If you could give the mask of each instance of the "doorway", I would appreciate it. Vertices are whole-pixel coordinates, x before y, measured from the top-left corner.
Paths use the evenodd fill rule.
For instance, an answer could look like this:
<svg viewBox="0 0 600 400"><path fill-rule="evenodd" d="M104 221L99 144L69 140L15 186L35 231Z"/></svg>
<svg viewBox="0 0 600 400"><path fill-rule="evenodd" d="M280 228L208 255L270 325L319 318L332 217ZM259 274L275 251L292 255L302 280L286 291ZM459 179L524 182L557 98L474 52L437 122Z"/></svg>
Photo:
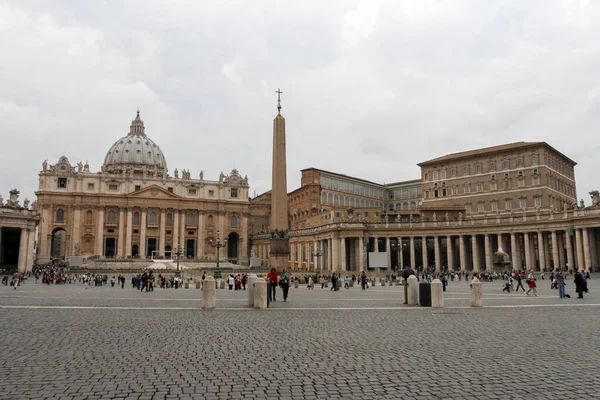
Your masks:
<svg viewBox="0 0 600 400"><path fill-rule="evenodd" d="M54 259L65 259L66 251L66 231L62 228L57 228L52 232L51 239L51 257Z"/></svg>
<svg viewBox="0 0 600 400"><path fill-rule="evenodd" d="M18 264L19 250L21 230L18 228L11 228L3 227L1 230L1 235L0 242L1 246L0 257L0 265L4 268L11 270L17 268Z"/></svg>
<svg viewBox="0 0 600 400"><path fill-rule="evenodd" d="M185 243L185 257L188 259L194 259L195 257L195 240L193 239L187 239Z"/></svg>
<svg viewBox="0 0 600 400"><path fill-rule="evenodd" d="M116 249L116 245L117 239L115 238L105 238L105 243L104 256L107 258L113 258L115 257Z"/></svg>
<svg viewBox="0 0 600 400"><path fill-rule="evenodd" d="M158 250L157 249L157 239L155 238L148 238L147 240L147 244L146 257L150 257L153 258L154 256L154 251Z"/></svg>
<svg viewBox="0 0 600 400"><path fill-rule="evenodd" d="M237 264L238 260L238 251L239 237L237 233L236 232L232 232L228 235L227 246L227 257L229 262L232 263Z"/></svg>
<svg viewBox="0 0 600 400"><path fill-rule="evenodd" d="M134 245L133 244L131 253L132 257L137 258L139 255L139 249L138 245Z"/></svg>

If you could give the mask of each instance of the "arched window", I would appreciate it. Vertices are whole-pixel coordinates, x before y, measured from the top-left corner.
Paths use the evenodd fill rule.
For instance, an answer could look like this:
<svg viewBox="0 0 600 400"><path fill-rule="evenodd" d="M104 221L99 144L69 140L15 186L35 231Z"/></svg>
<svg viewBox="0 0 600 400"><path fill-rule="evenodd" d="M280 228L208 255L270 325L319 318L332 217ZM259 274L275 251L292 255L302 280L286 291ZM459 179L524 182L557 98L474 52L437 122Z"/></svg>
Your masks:
<svg viewBox="0 0 600 400"><path fill-rule="evenodd" d="M232 228L236 228L237 226L238 221L237 220L237 216L233 215L232 217L231 215L231 226Z"/></svg>
<svg viewBox="0 0 600 400"><path fill-rule="evenodd" d="M173 215L170 213L169 212L166 216L166 226L173 226Z"/></svg>
<svg viewBox="0 0 600 400"><path fill-rule="evenodd" d="M401 206L400 203L396 203L395 208L397 211L401 210Z"/></svg>
<svg viewBox="0 0 600 400"><path fill-rule="evenodd" d="M114 210L110 210L108 214L107 222L110 224L116 224L116 214Z"/></svg>
<svg viewBox="0 0 600 400"><path fill-rule="evenodd" d="M187 214L187 225L190 226L194 226L195 224L195 218L194 214Z"/></svg>
<svg viewBox="0 0 600 400"><path fill-rule="evenodd" d="M337 205L336 206L340 204L340 201L337 194L334 196L333 197L333 204Z"/></svg>
<svg viewBox="0 0 600 400"><path fill-rule="evenodd" d="M212 215L209 215L208 218L208 226L213 226L214 224L214 220Z"/></svg>
<svg viewBox="0 0 600 400"><path fill-rule="evenodd" d="M140 216L138 212L135 212L133 215L133 225L138 226L140 225Z"/></svg>
<svg viewBox="0 0 600 400"><path fill-rule="evenodd" d="M93 211L89 210L86 213L86 224L92 224Z"/></svg>
<svg viewBox="0 0 600 400"><path fill-rule="evenodd" d="M328 193L324 192L323 191L321 201L322 203L326 203L327 201L327 194Z"/></svg>
<svg viewBox="0 0 600 400"><path fill-rule="evenodd" d="M408 202L404 202L403 205L403 210L408 210L409 208L409 204Z"/></svg>
<svg viewBox="0 0 600 400"><path fill-rule="evenodd" d="M363 198L361 201L361 207L364 208L365 206L365 202Z"/></svg>
<svg viewBox="0 0 600 400"><path fill-rule="evenodd" d="M55 222L59 222L60 223L64 222L64 210L62 209L57 209L56 213L56 217Z"/></svg>
<svg viewBox="0 0 600 400"><path fill-rule="evenodd" d="M328 204L333 204L333 197L331 193L329 193L328 196Z"/></svg>
<svg viewBox="0 0 600 400"><path fill-rule="evenodd" d="M149 217L149 224L152 225L157 225L157 213L155 212L150 212Z"/></svg>
<svg viewBox="0 0 600 400"><path fill-rule="evenodd" d="M416 209L416 201L412 201L410 207L411 211L412 210Z"/></svg>

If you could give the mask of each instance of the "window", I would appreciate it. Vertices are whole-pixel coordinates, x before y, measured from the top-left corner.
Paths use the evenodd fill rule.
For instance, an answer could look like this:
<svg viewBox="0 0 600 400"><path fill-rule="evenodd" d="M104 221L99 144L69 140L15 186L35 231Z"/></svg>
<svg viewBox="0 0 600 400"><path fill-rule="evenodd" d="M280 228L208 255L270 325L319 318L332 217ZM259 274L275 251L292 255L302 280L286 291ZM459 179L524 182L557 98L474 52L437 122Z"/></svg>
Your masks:
<svg viewBox="0 0 600 400"><path fill-rule="evenodd" d="M489 171L496 171L496 161L493 161L493 160L489 162Z"/></svg>
<svg viewBox="0 0 600 400"><path fill-rule="evenodd" d="M88 183L87 186L87 190L93 191L94 189L94 183Z"/></svg>
<svg viewBox="0 0 600 400"><path fill-rule="evenodd" d="M465 165L464 167L463 165L463 175L469 175L470 173L470 167L469 165Z"/></svg>
<svg viewBox="0 0 600 400"><path fill-rule="evenodd" d="M167 188L168 192L173 193L173 187L169 187Z"/></svg>
<svg viewBox="0 0 600 400"><path fill-rule="evenodd" d="M538 156L539 155L536 154L532 155L531 160L531 165L535 166L538 165Z"/></svg>
<svg viewBox="0 0 600 400"><path fill-rule="evenodd" d="M375 217L379 217L380 213L379 212L375 212Z"/></svg>
<svg viewBox="0 0 600 400"><path fill-rule="evenodd" d="M429 175L428 173L424 173L424 180L427 181L429 180Z"/></svg>
<svg viewBox="0 0 600 400"><path fill-rule="evenodd" d="M108 190L111 191L117 191L118 189L118 184L109 184L108 186Z"/></svg>
<svg viewBox="0 0 600 400"><path fill-rule="evenodd" d="M512 209L512 200L510 199L505 199L505 204L504 202L505 207L505 211L506 209L507 211Z"/></svg>
<svg viewBox="0 0 600 400"><path fill-rule="evenodd" d="M336 218L340 218L341 215L340 212L336 212L335 215Z"/></svg>
<svg viewBox="0 0 600 400"><path fill-rule="evenodd" d="M478 210L478 212L484 212L485 210L485 203L483 201L479 201L481 202L478 202L477 206Z"/></svg>
<svg viewBox="0 0 600 400"><path fill-rule="evenodd" d="M518 178L518 187L524 187L525 185L525 180L524 178L520 178L519 180Z"/></svg>
<svg viewBox="0 0 600 400"><path fill-rule="evenodd" d="M107 222L109 224L116 224L116 213L114 210L110 210L108 213Z"/></svg>
<svg viewBox="0 0 600 400"><path fill-rule="evenodd" d="M452 167L450 170L450 176L452 177L456 177L456 167Z"/></svg>
<svg viewBox="0 0 600 400"><path fill-rule="evenodd" d="M509 178L509 173L504 173L504 178L507 179Z"/></svg>
<svg viewBox="0 0 600 400"><path fill-rule="evenodd" d="M237 198L238 196L238 189L236 188L232 188L231 191L231 197L233 198Z"/></svg>
<svg viewBox="0 0 600 400"><path fill-rule="evenodd" d="M369 212L367 211L365 211L364 214L365 217L368 217L369 216Z"/></svg>
<svg viewBox="0 0 600 400"><path fill-rule="evenodd" d="M438 178L438 171L436 170L434 170L433 175L433 180L437 180Z"/></svg>
<svg viewBox="0 0 600 400"><path fill-rule="evenodd" d="M166 226L173 226L173 215L170 213L169 212L166 216Z"/></svg>
<svg viewBox="0 0 600 400"><path fill-rule="evenodd" d="M157 216L156 212L151 212L149 215L149 219L148 224L151 225L157 225Z"/></svg>
<svg viewBox="0 0 600 400"><path fill-rule="evenodd" d="M194 226L195 224L195 218L194 214L187 214L187 225L190 226Z"/></svg>
<svg viewBox="0 0 600 400"><path fill-rule="evenodd" d="M57 184L58 186L58 188L66 188L67 186L67 178L58 178Z"/></svg>
<svg viewBox="0 0 600 400"><path fill-rule="evenodd" d="M57 209L56 214L55 222L59 223L63 223L64 221L64 210L62 209Z"/></svg>
<svg viewBox="0 0 600 400"><path fill-rule="evenodd" d="M520 208L522 209L526 209L527 205L527 199L525 198L521 198L519 199L520 204Z"/></svg>
<svg viewBox="0 0 600 400"><path fill-rule="evenodd" d="M497 183L496 181L492 181L491 183L490 181L490 190L497 190Z"/></svg>
<svg viewBox="0 0 600 400"><path fill-rule="evenodd" d="M533 170L533 175L537 175L538 174L538 170L539 169L535 168Z"/></svg>
<svg viewBox="0 0 600 400"><path fill-rule="evenodd" d="M517 157L516 164L518 168L524 167L523 166L523 160L520 156L518 159Z"/></svg>
<svg viewBox="0 0 600 400"><path fill-rule="evenodd" d="M523 177L524 175L523 171L518 171L518 175L519 177Z"/></svg>
<svg viewBox="0 0 600 400"><path fill-rule="evenodd" d="M86 218L85 220L86 224L92 224L92 220L93 214L91 210L88 210L86 213Z"/></svg>
<svg viewBox="0 0 600 400"><path fill-rule="evenodd" d="M494 211L498 211L498 202L497 200L493 200L492 202L491 200L491 210Z"/></svg>
<svg viewBox="0 0 600 400"><path fill-rule="evenodd" d="M504 183L504 188L506 189L510 189L511 187L511 182L510 180L506 180Z"/></svg>
<svg viewBox="0 0 600 400"><path fill-rule="evenodd" d="M337 194L335 195L334 196L334 203L335 205L339 205L339 199Z"/></svg>
<svg viewBox="0 0 600 400"><path fill-rule="evenodd" d="M466 203L465 206L465 212L467 213L471 213L472 211L472 205L470 203Z"/></svg>
<svg viewBox="0 0 600 400"><path fill-rule="evenodd" d="M327 203L327 194L326 192L322 192L321 198L321 202L323 203Z"/></svg>
<svg viewBox="0 0 600 400"><path fill-rule="evenodd" d="M465 184L463 189L463 193L470 193L471 191L470 183L466 183L468 184Z"/></svg>
<svg viewBox="0 0 600 400"><path fill-rule="evenodd" d="M477 192L482 192L484 191L484 187L483 182L478 182L477 185Z"/></svg>
<svg viewBox="0 0 600 400"><path fill-rule="evenodd" d="M480 164L477 164L475 167L475 171L477 174L481 174L482 172L482 168Z"/></svg>
<svg viewBox="0 0 600 400"><path fill-rule="evenodd" d="M504 159L503 162L503 169L510 169L510 160L508 159Z"/></svg>
<svg viewBox="0 0 600 400"><path fill-rule="evenodd" d="M189 188L188 191L188 195L193 195L194 197L197 193L197 189L193 188Z"/></svg>
<svg viewBox="0 0 600 400"><path fill-rule="evenodd" d="M212 215L209 215L208 218L208 226L213 226L214 224L214 220Z"/></svg>
<svg viewBox="0 0 600 400"><path fill-rule="evenodd" d="M442 170L441 173L441 179L446 179L446 170Z"/></svg>
<svg viewBox="0 0 600 400"><path fill-rule="evenodd" d="M135 185L135 191L137 191L141 190L141 185Z"/></svg>
<svg viewBox="0 0 600 400"><path fill-rule="evenodd" d="M541 208L542 206L542 198L540 197L535 197L534 200L534 204L536 208Z"/></svg>
<svg viewBox="0 0 600 400"><path fill-rule="evenodd" d="M208 196L210 197L214 197L214 190L209 190L208 192Z"/></svg>
<svg viewBox="0 0 600 400"><path fill-rule="evenodd" d="M140 225L140 214L137 212L136 211L133 215L133 225L138 226Z"/></svg>
<svg viewBox="0 0 600 400"><path fill-rule="evenodd" d="M232 228L236 228L238 225L237 216L233 215L232 217L231 215L231 226Z"/></svg>

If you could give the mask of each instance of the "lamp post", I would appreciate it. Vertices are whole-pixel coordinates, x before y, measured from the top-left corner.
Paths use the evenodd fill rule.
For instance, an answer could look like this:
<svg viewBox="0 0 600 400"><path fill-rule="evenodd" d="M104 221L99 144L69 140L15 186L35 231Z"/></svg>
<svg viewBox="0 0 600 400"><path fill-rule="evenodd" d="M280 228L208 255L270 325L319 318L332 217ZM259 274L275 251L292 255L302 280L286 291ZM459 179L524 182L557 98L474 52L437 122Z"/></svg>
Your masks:
<svg viewBox="0 0 600 400"><path fill-rule="evenodd" d="M404 269L403 262L403 249L404 245L401 237L397 237L397 243L391 243L392 250L393 249L395 249L398 253L398 262L397 269Z"/></svg>
<svg viewBox="0 0 600 400"><path fill-rule="evenodd" d="M179 276L180 274L180 259L185 253L185 249L181 247L180 248L178 243L177 246L173 251L172 249L172 255L174 254L177 258L177 268L176 275Z"/></svg>
<svg viewBox="0 0 600 400"><path fill-rule="evenodd" d="M311 253L311 255L317 259L317 265L319 266L318 270L317 268L315 268L315 272L320 272L321 267L320 269L321 264L319 261L319 257L322 257L323 255L323 251L319 248L316 249L316 250Z"/></svg>
<svg viewBox="0 0 600 400"><path fill-rule="evenodd" d="M220 236L220 231L217 231L217 237L216 241L213 241L213 238L209 239L209 242L212 247L217 249L216 258L216 268L214 274L214 278L217 279L221 279L221 271L219 266L220 258L219 260L220 252L220 248L225 247L226 247L227 243L227 239L225 239L223 243L221 243Z"/></svg>

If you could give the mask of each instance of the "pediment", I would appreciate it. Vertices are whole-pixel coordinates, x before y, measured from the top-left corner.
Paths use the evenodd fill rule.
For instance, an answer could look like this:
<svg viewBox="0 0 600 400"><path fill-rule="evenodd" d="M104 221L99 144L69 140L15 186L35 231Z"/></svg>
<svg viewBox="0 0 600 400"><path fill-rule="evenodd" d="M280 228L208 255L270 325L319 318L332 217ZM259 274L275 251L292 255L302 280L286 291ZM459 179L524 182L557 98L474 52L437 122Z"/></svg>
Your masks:
<svg viewBox="0 0 600 400"><path fill-rule="evenodd" d="M162 188L156 185L151 186L147 187L129 194L128 197L137 198L143 198L164 199L180 199L181 197Z"/></svg>

